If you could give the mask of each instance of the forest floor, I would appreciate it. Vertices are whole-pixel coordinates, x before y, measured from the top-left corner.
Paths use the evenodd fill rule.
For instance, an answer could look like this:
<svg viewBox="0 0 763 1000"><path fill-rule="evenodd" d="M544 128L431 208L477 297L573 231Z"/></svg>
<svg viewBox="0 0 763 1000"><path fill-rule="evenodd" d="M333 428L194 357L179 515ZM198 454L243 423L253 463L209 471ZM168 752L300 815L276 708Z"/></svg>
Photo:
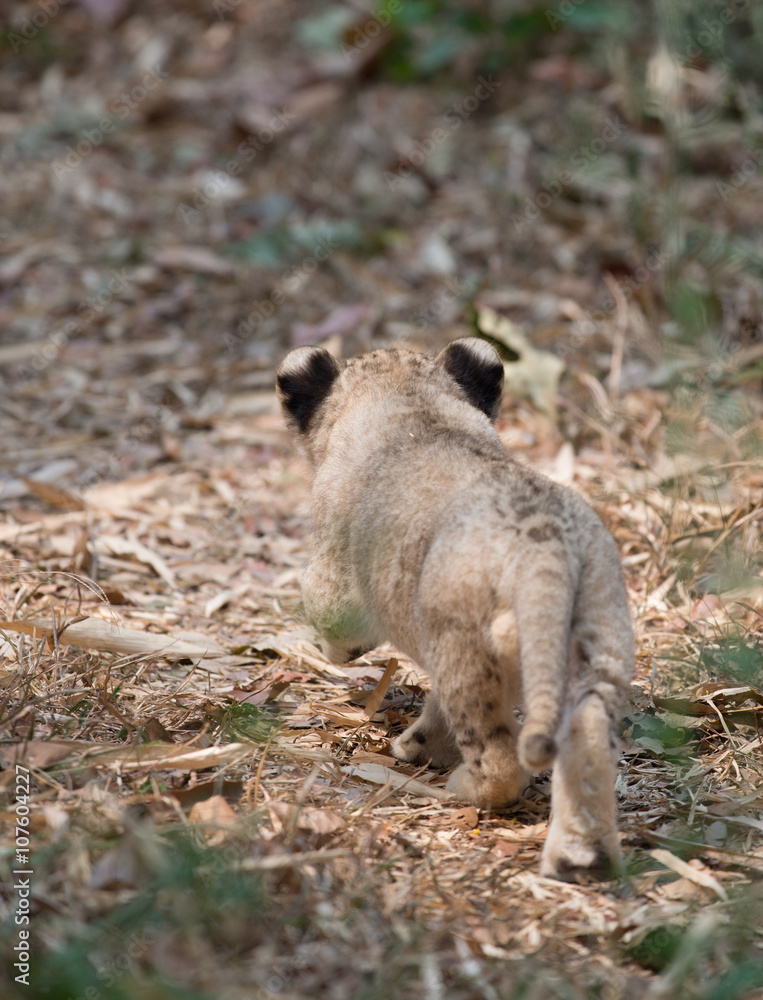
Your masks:
<svg viewBox="0 0 763 1000"><path fill-rule="evenodd" d="M760 998L763 994L763 585L760 537L763 520L763 244L763 120L754 84L723 75L716 63L672 61L645 27L582 55L573 23L551 32L545 17L517 22L511 65L481 70L489 35L464 38L446 76L424 74L426 26L408 26L408 79L389 69L398 41L378 14L298 0L179 1L157 14L147 2L82 0L31 21L36 5L18 2L3 29L0 81L0 435L0 929L3 996L69 998L478 998ZM389 743L420 710L427 677L399 652L383 647L342 668L326 662L300 616L299 577L309 551L308 475L282 424L273 387L274 371L289 346L320 341L340 357L401 344L428 352L475 331L500 342L507 357L507 390L498 430L510 452L586 496L617 539L637 634L637 670L622 732L617 790L626 877L613 882L569 885L540 877L538 863L549 821L549 775L538 776L517 807L482 813L445 794L446 775L395 763Z"/></svg>

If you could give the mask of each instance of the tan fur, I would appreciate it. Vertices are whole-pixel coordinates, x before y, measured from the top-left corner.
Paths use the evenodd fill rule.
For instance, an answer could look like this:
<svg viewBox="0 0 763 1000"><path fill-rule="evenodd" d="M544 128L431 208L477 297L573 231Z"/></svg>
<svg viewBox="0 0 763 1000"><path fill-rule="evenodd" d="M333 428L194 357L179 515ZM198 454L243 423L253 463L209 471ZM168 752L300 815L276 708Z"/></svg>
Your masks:
<svg viewBox="0 0 763 1000"><path fill-rule="evenodd" d="M433 359L405 351L377 351L340 365L318 348L300 348L288 355L279 370L277 383L286 419L295 431L314 470L311 508L315 534L311 559L303 579L304 609L335 657L348 659L386 639L424 666L433 682L422 716L395 741L393 751L399 759L446 768L458 763L447 787L462 798L486 808L503 806L521 796L532 772L549 766L555 758L551 825L542 860L542 873L566 878L581 868L603 874L619 859L613 785L616 772L615 735L634 659L632 634L616 547L597 516L580 497L506 456L491 422L500 401L503 371L494 349L478 339L461 339ZM514 707L523 707L525 719L520 729Z"/></svg>

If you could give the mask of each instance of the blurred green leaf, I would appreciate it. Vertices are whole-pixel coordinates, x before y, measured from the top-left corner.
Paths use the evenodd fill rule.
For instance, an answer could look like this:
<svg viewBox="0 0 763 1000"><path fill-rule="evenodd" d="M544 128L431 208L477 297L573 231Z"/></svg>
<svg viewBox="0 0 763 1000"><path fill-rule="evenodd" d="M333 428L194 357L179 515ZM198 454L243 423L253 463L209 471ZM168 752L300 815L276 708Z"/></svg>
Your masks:
<svg viewBox="0 0 763 1000"><path fill-rule="evenodd" d="M729 635L723 637L717 642L710 642L703 647L700 659L700 664L710 676L729 680L733 682L758 686L763 684L763 639L752 635L748 637Z"/></svg>
<svg viewBox="0 0 763 1000"><path fill-rule="evenodd" d="M354 22L354 16L352 10L348 7L337 5L333 5L328 7L319 14L300 20L297 25L296 32L298 39L308 48L329 50L339 48L344 31Z"/></svg>
<svg viewBox="0 0 763 1000"><path fill-rule="evenodd" d="M412 65L417 74L424 76L437 72L447 66L456 55L463 50L468 41L467 35L460 29L454 26L447 26L435 31L427 41L422 43L412 58Z"/></svg>
<svg viewBox="0 0 763 1000"><path fill-rule="evenodd" d="M675 926L665 925L651 931L636 945L628 949L630 957L644 967L658 972L666 968L675 956L677 952L684 934L683 930Z"/></svg>
<svg viewBox="0 0 763 1000"><path fill-rule="evenodd" d="M281 724L279 709L275 706L255 706L247 704L235 704L230 707L227 716L227 721L224 728L227 734L233 738L256 742L265 742L276 730Z"/></svg>
<svg viewBox="0 0 763 1000"><path fill-rule="evenodd" d="M669 296L668 307L671 314L678 324L683 334L690 339L693 339L718 325L722 317L722 308L717 298L712 294L697 288L685 281L677 282Z"/></svg>
<svg viewBox="0 0 763 1000"><path fill-rule="evenodd" d="M351 220L317 220L306 223L278 224L266 229L245 240L230 244L222 251L228 255L242 258L248 261L270 267L294 263L306 255L310 256L322 247L332 252L338 249L358 249L363 243L360 228Z"/></svg>
<svg viewBox="0 0 763 1000"><path fill-rule="evenodd" d="M601 2L594 0L588 0L576 7L565 19L565 25L578 31L603 32L616 32L621 33L627 30L631 23L629 11L626 5Z"/></svg>

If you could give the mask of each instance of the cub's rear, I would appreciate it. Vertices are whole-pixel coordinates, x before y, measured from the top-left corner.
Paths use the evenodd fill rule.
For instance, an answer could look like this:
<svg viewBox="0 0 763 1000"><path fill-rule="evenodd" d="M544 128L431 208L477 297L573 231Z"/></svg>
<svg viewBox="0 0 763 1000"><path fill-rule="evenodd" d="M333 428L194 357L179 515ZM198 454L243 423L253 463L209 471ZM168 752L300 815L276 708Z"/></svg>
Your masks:
<svg viewBox="0 0 763 1000"><path fill-rule="evenodd" d="M310 619L337 660L347 660L388 639L427 669L433 685L421 717L394 741L393 752L401 760L454 768L447 787L460 797L486 808L501 807L519 798L532 772L553 765L551 823L542 859L542 872L564 878L582 868L603 876L619 863L615 815L616 731L632 668L633 639L615 542L583 499L507 456L491 423L499 410L504 372L494 348L479 339L456 339L434 359L407 351L377 351L342 364L321 348L299 348L288 355L278 371L277 386L284 414L315 471L311 503L314 531L313 553L303 579L304 605ZM521 708L525 721L520 727L514 709Z"/></svg>

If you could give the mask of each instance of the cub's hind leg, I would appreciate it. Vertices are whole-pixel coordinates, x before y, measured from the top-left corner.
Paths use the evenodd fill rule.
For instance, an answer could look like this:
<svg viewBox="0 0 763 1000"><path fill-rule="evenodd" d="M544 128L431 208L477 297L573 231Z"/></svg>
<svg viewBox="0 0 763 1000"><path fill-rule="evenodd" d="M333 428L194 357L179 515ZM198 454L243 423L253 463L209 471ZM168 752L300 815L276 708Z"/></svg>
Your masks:
<svg viewBox="0 0 763 1000"><path fill-rule="evenodd" d="M572 879L580 870L603 879L619 871L621 863L616 821L615 783L617 775L617 745L619 725L633 667L633 639L626 597L614 544L609 535L602 535L599 546L583 576L574 615L572 640L574 655L568 710L558 738L559 748L552 775L552 817L541 861L541 873L563 879Z"/></svg>
<svg viewBox="0 0 763 1000"><path fill-rule="evenodd" d="M596 692L586 693L565 720L558 741L559 747L552 774L552 817L541 860L541 874L563 880L574 880L577 872L585 872L596 878L608 878L618 869L620 862L614 791L617 769L616 754L611 742L610 718L604 703Z"/></svg>
<svg viewBox="0 0 763 1000"><path fill-rule="evenodd" d="M430 765L439 768L448 768L461 761L461 755L456 743L454 735L442 711L434 691L430 691L425 700L422 715L393 742L392 749L393 755L400 760L421 766Z"/></svg>
<svg viewBox="0 0 763 1000"><path fill-rule="evenodd" d="M518 724L513 714L516 692L516 676L492 649L465 648L458 640L446 640L440 644L435 689L444 715L452 731L463 761L451 775L446 788L457 796L482 808L502 807L519 798L528 782L528 775L519 761L517 750Z"/></svg>

